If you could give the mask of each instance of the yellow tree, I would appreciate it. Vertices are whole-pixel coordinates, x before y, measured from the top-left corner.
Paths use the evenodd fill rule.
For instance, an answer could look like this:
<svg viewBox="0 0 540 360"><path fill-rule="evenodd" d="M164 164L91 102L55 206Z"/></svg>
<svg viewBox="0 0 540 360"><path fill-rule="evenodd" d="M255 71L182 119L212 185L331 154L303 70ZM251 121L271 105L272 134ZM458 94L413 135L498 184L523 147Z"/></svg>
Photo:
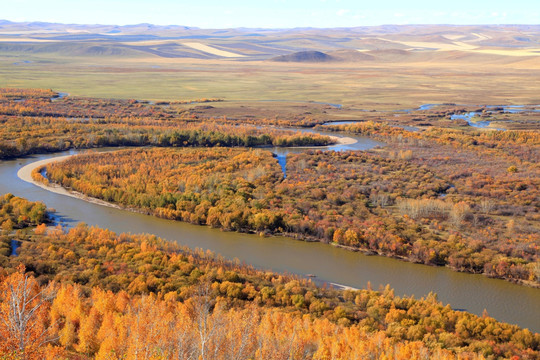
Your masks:
<svg viewBox="0 0 540 360"><path fill-rule="evenodd" d="M0 350L6 353L13 354L13 358L28 359L41 359L46 344L52 340L50 323L48 318L50 304L55 295L51 286L42 289L34 278L24 274L25 267L21 265L16 272L5 279L0 285Z"/></svg>

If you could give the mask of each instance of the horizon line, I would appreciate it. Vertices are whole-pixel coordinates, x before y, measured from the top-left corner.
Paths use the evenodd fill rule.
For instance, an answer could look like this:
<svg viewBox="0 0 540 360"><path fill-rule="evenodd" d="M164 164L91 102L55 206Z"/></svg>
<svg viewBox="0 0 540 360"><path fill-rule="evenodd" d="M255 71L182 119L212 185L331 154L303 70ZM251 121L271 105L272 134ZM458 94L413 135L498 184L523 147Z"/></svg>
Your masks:
<svg viewBox="0 0 540 360"><path fill-rule="evenodd" d="M524 26L531 26L540 28L540 24L514 23L481 23L473 24L431 23L400 24L394 23L386 23L375 25L342 26L330 27L303 26L291 27L249 27L245 26L231 27L214 27L202 27L177 24L158 24L145 22L124 24L88 23L71 23L44 21L38 20L18 21L14 21L6 19L0 19L0 27L2 23L21 24L40 24L61 25L84 26L103 26L126 27L143 26L143 25L159 27L180 27L192 29L207 30L245 29L272 30L314 29L318 30L331 29L344 29L367 28L372 28L389 26L402 27L444 26L447 27L459 27L482 26L494 27L515 26L519 27Z"/></svg>

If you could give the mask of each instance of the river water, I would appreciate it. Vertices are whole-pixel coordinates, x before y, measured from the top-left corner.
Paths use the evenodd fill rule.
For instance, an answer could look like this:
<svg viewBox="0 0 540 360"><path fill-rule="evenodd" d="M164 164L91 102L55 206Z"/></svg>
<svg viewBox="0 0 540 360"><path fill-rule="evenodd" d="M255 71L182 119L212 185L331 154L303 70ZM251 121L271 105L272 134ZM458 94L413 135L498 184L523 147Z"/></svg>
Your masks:
<svg viewBox="0 0 540 360"><path fill-rule="evenodd" d="M496 319L519 325L540 332L540 290L516 285L505 281L492 279L479 275L457 273L445 268L413 264L385 257L367 256L357 252L352 252L319 243L309 243L282 237L261 237L254 235L222 231L175 221L160 219L155 217L97 205L73 198L53 193L21 180L16 175L19 168L34 161L78 152L71 151L62 153L34 156L17 160L0 162L0 194L9 192L33 201L41 201L56 210L57 219L69 227L81 222L109 229L118 232L145 233L155 234L165 239L194 248L209 249L229 259L237 259L258 268L301 275L312 274L316 276L315 280L320 283L336 283L359 288L365 287L368 281L376 288L388 284L395 289L396 295L413 295L417 298L427 295L431 291L436 292L443 303L450 303L454 309L460 309L479 314L485 309Z"/></svg>
<svg viewBox="0 0 540 360"><path fill-rule="evenodd" d="M321 283L335 283L363 289L369 281L374 289L389 283L397 295L413 295L417 298L425 296L430 292L435 292L443 303L449 303L453 308L467 311L480 315L485 308L489 314L499 320L519 325L536 332L540 331L540 289L533 289L482 276L454 272L446 268L421 265L378 256L367 256L357 252L352 252L321 243L310 243L283 237L261 237L256 235L225 232L215 229L178 222L89 203L82 200L53 193L21 180L17 176L17 171L24 165L40 160L63 155L79 153L73 150L68 152L33 156L0 163L0 193L10 193L35 201L43 201L48 207L56 209L55 218L64 225L70 227L82 222L119 232L155 234L165 239L194 248L208 249L229 259L237 259L260 269L291 273L303 276L310 274L315 275L314 281ZM337 145L321 148L335 150L364 150L383 144L370 139L357 137L358 143L347 145ZM284 160L287 153L305 151L305 149L283 149L275 148L274 152ZM305 132L316 132L310 129L301 129Z"/></svg>
<svg viewBox="0 0 540 360"><path fill-rule="evenodd" d="M486 120L482 120L474 121L473 119L477 116L483 115L481 111L474 111L461 114L457 114L451 115L450 119L453 120L459 120L457 119L465 120L469 126L477 128L488 128L494 130L504 131L507 129L501 128L497 128L491 127L491 121ZM528 112L540 112L539 105L535 105L527 107L523 105L490 105L485 108L489 110L499 109L504 113L514 114ZM426 110L423 106L430 105L429 109L438 104L425 104L416 110Z"/></svg>
<svg viewBox="0 0 540 360"><path fill-rule="evenodd" d="M310 149L317 149L325 151L331 150L335 151L366 150L379 146L384 146L385 144L367 137L363 137L350 135L346 136L357 141L351 144L337 144L329 146L323 146ZM306 148L298 147L275 147L270 150L276 157L280 165L285 177L286 177L286 158L288 154L301 153L306 151ZM313 133L323 135L336 137L336 136L340 135L334 132L318 130L306 128L295 128L296 131L304 133ZM280 130L285 130L290 131L290 128L277 128Z"/></svg>

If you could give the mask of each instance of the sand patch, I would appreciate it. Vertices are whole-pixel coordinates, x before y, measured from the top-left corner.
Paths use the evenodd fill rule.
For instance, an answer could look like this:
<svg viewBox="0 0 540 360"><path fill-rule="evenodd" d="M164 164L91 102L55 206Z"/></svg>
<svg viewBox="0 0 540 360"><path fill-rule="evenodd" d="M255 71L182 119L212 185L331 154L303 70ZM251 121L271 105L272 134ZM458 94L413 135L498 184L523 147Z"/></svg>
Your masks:
<svg viewBox="0 0 540 360"><path fill-rule="evenodd" d="M444 43L426 42L396 42L398 43L415 48L428 48L435 49L438 51L443 51L466 50L472 50L477 47L461 42L457 42L449 44Z"/></svg>
<svg viewBox="0 0 540 360"><path fill-rule="evenodd" d="M171 44L178 45L178 42L174 40L144 40L140 41L136 41L122 42L120 43L124 45L135 46L151 46L162 45ZM109 34L102 34L105 35L111 35Z"/></svg>
<svg viewBox="0 0 540 360"><path fill-rule="evenodd" d="M231 52L218 49L201 43L191 42L183 42L182 45L207 53L218 56L231 58L234 57L245 57L244 55L238 54Z"/></svg>
<svg viewBox="0 0 540 360"><path fill-rule="evenodd" d="M464 35L444 35L442 36L449 40L453 41L461 39L467 36Z"/></svg>
<svg viewBox="0 0 540 360"><path fill-rule="evenodd" d="M458 50L473 50L477 49L477 46L472 45L462 42L454 42L454 43L458 48L455 49Z"/></svg>
<svg viewBox="0 0 540 360"><path fill-rule="evenodd" d="M470 41L474 41L477 42L480 41L487 40L491 39L491 37L483 34L476 33L472 33L472 35L476 36L478 38Z"/></svg>
<svg viewBox="0 0 540 360"><path fill-rule="evenodd" d="M349 286L336 283L334 283L330 282L329 284L333 287L339 290L352 290L354 291L359 290L361 289Z"/></svg>
<svg viewBox="0 0 540 360"><path fill-rule="evenodd" d="M378 39L410 47L416 49L433 49L437 51L441 51L470 50L476 49L478 47L462 42L445 43L431 42L420 42L402 41L398 41L382 38L378 38Z"/></svg>
<svg viewBox="0 0 540 360"><path fill-rule="evenodd" d="M405 45L411 48L407 50L416 49L432 49L439 52L446 51L461 51L495 55L520 57L529 56L540 56L540 49L482 49L477 46L463 42L455 41L449 44L432 42L418 42L396 41L382 38L378 38L381 40L390 41L397 44ZM489 39L489 37L479 34L473 34L479 38L472 41L477 41Z"/></svg>
<svg viewBox="0 0 540 360"><path fill-rule="evenodd" d="M331 136L329 137L336 141L337 144L344 145L350 145L354 144L358 142L356 139L349 137L343 137ZM315 146L314 148L316 148Z"/></svg>

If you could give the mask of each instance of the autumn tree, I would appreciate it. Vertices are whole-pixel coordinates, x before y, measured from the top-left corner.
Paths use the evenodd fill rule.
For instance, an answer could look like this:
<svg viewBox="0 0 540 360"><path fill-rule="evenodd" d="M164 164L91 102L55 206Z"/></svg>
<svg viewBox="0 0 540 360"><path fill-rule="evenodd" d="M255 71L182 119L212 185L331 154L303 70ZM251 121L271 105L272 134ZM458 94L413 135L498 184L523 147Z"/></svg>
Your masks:
<svg viewBox="0 0 540 360"><path fill-rule="evenodd" d="M21 359L40 359L45 344L53 340L51 333L51 325L48 318L50 304L55 295L51 285L41 289L36 280L24 273L24 267L20 266L16 271L1 283L0 288L0 332L2 336L0 340L0 348L5 353L9 353Z"/></svg>

